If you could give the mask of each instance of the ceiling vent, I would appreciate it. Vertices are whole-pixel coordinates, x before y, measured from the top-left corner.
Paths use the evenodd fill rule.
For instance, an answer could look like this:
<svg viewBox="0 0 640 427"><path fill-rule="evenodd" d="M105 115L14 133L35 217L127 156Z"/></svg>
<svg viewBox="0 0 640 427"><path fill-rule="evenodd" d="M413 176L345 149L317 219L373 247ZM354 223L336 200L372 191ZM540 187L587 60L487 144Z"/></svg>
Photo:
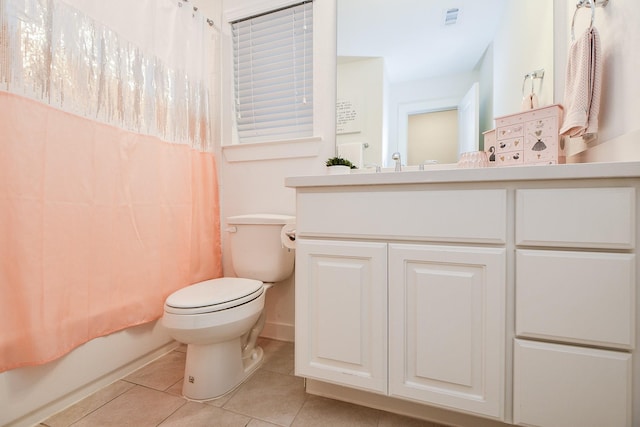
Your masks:
<svg viewBox="0 0 640 427"><path fill-rule="evenodd" d="M447 25L452 25L456 23L458 19L459 13L460 12L459 8L451 8L446 10L444 24Z"/></svg>

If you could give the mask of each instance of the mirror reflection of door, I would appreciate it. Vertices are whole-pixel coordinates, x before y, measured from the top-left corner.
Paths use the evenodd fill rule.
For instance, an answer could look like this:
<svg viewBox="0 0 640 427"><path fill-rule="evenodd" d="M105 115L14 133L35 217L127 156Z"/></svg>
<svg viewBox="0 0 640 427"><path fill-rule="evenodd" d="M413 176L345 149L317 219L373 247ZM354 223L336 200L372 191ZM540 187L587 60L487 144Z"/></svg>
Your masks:
<svg viewBox="0 0 640 427"><path fill-rule="evenodd" d="M458 109L451 109L449 110L428 112L409 115L408 122L407 165L414 165L420 164L428 160L436 160L440 163L455 163L458 159Z"/></svg>
<svg viewBox="0 0 640 427"><path fill-rule="evenodd" d="M467 92L458 105L458 124L459 128L458 151L459 155L465 152L477 151L479 147L479 85L476 81Z"/></svg>

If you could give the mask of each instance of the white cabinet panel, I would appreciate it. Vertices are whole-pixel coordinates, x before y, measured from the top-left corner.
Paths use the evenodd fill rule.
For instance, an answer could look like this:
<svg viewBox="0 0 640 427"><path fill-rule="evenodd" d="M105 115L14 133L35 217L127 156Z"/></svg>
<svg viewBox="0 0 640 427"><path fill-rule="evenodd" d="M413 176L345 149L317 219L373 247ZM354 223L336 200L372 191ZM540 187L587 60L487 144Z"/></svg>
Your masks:
<svg viewBox="0 0 640 427"><path fill-rule="evenodd" d="M389 244L389 330L390 364L389 389L390 395L468 411L502 419L504 414L505 276L505 249L393 244Z"/></svg>
<svg viewBox="0 0 640 427"><path fill-rule="evenodd" d="M516 257L516 334L520 336L627 349L633 348L635 333L635 254L628 254L518 250Z"/></svg>
<svg viewBox="0 0 640 427"><path fill-rule="evenodd" d="M631 357L628 353L520 340L515 340L514 359L514 421L517 425L548 427L631 427Z"/></svg>
<svg viewBox="0 0 640 427"><path fill-rule="evenodd" d="M383 393L387 391L387 245L383 243L321 241L298 239L296 257L296 374Z"/></svg>
<svg viewBox="0 0 640 427"><path fill-rule="evenodd" d="M516 190L516 244L521 245L625 249L632 249L635 245L635 226L636 222L635 209L635 188L620 188L534 189Z"/></svg>

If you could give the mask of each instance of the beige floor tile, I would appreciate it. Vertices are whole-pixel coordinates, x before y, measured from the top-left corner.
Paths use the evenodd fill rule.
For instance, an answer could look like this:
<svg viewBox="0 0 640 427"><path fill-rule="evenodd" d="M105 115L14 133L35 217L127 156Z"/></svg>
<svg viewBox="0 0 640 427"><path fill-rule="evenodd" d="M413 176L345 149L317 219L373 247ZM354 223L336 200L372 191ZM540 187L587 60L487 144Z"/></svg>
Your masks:
<svg viewBox="0 0 640 427"><path fill-rule="evenodd" d="M280 427L276 424L273 424L268 422L256 419L252 419L247 426L248 427Z"/></svg>
<svg viewBox="0 0 640 427"><path fill-rule="evenodd" d="M264 356L262 369L283 374L293 375L294 369L294 344L289 342L279 341L267 339L258 339L258 345L264 349Z"/></svg>
<svg viewBox="0 0 640 427"><path fill-rule="evenodd" d="M316 396L309 396L292 425L292 427L325 427L329 426L334 427L373 427L377 426L380 415L380 411L352 404Z"/></svg>
<svg viewBox="0 0 640 427"><path fill-rule="evenodd" d="M265 351L263 366L238 388L222 398L202 403L190 402L181 397L186 345L149 364L121 380L97 392L67 409L50 417L40 426L59 427L94 427L123 426L142 427L219 426L273 427L277 426L308 427L372 426L383 427L445 427L436 424L317 396L308 395L304 392L303 379L293 376L294 344L290 343L260 338L258 343Z"/></svg>
<svg viewBox="0 0 640 427"><path fill-rule="evenodd" d="M204 402L206 404L217 407L223 407L234 395L241 386L242 388L242 383L240 386L224 395L216 399L211 400Z"/></svg>
<svg viewBox="0 0 640 427"><path fill-rule="evenodd" d="M182 397L183 378L179 380L170 387L164 391L170 394L177 396Z"/></svg>
<svg viewBox="0 0 640 427"><path fill-rule="evenodd" d="M179 351L172 351L166 355L142 367L124 378L124 380L130 382L158 390L163 391L174 385L178 381L183 378L186 358L186 353Z"/></svg>
<svg viewBox="0 0 640 427"><path fill-rule="evenodd" d="M74 427L107 427L114 426L123 427L127 426L136 427L155 427L187 402L184 399L159 391L139 386L134 387L80 420Z"/></svg>
<svg viewBox="0 0 640 427"><path fill-rule="evenodd" d="M136 385L123 381L118 381L103 388L64 410L46 419L42 424L51 427L66 427L77 421L134 387Z"/></svg>
<svg viewBox="0 0 640 427"><path fill-rule="evenodd" d="M200 403L188 402L158 426L161 427L244 427L251 420L249 417L231 412L223 409Z"/></svg>
<svg viewBox="0 0 640 427"><path fill-rule="evenodd" d="M286 426L290 425L306 399L303 380L296 377L263 370L259 370L245 383L237 391L223 408L276 424Z"/></svg>

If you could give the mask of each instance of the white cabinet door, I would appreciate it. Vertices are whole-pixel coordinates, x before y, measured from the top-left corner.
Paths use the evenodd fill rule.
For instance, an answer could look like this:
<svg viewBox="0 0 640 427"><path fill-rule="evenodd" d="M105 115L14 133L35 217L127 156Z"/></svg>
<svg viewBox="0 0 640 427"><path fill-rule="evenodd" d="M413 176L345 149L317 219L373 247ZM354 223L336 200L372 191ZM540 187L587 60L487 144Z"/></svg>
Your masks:
<svg viewBox="0 0 640 427"><path fill-rule="evenodd" d="M522 340L516 339L514 351L514 421L517 425L547 427L631 427L631 354L620 352Z"/></svg>
<svg viewBox="0 0 640 427"><path fill-rule="evenodd" d="M395 244L389 244L389 337L390 359L389 395L480 414L504 420L505 330L505 273L506 249Z"/></svg>
<svg viewBox="0 0 640 427"><path fill-rule="evenodd" d="M299 239L296 248L296 294L295 365L296 375L318 379L380 393L387 393L387 247L386 243L339 241L328 241Z"/></svg>

